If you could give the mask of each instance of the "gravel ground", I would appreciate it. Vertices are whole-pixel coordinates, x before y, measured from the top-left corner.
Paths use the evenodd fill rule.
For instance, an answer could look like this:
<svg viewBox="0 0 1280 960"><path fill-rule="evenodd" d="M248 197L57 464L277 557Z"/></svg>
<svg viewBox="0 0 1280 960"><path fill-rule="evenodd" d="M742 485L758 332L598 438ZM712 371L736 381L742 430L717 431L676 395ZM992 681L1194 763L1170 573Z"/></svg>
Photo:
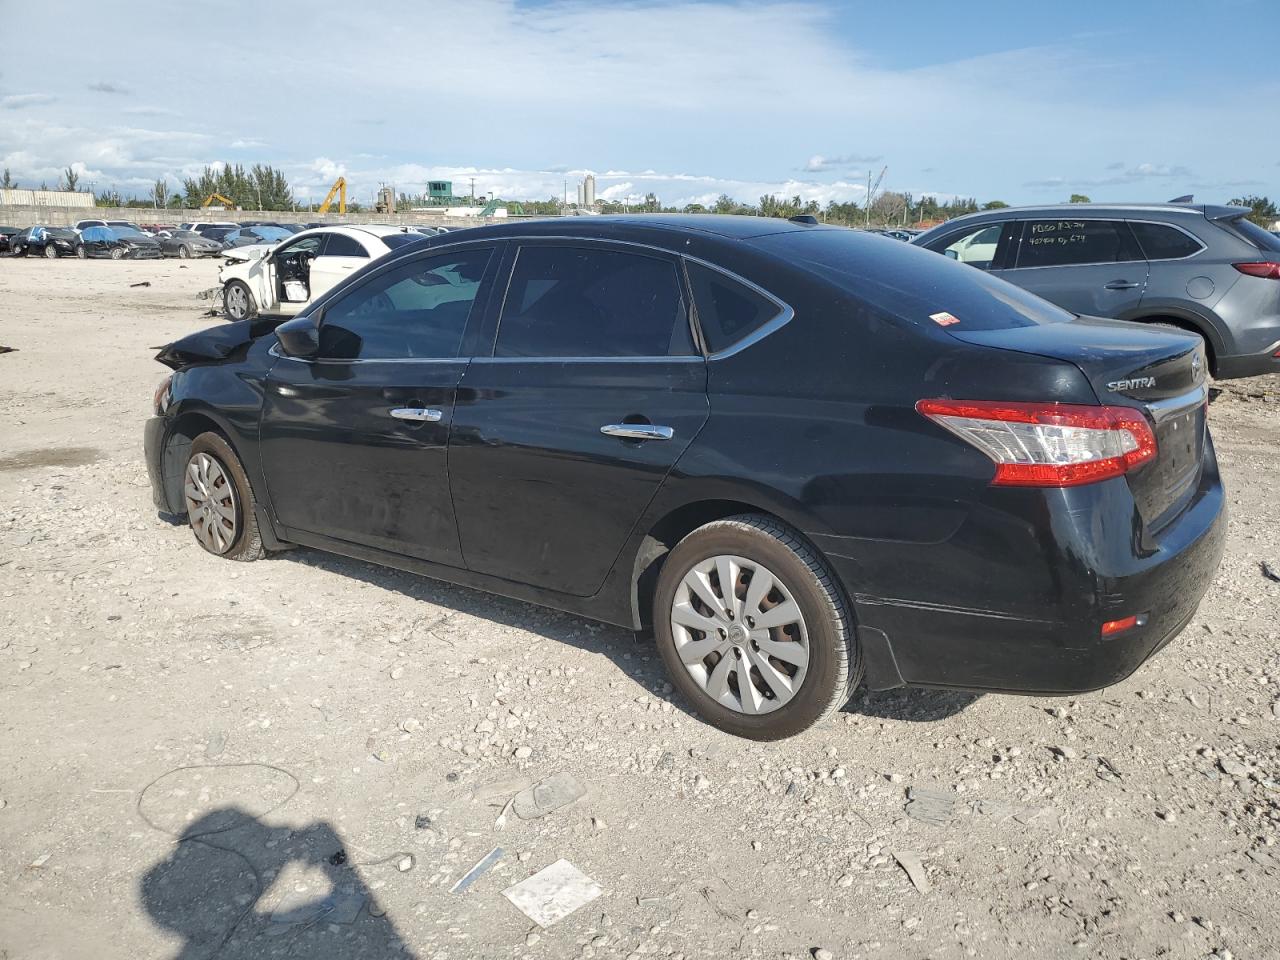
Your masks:
<svg viewBox="0 0 1280 960"><path fill-rule="evenodd" d="M1232 506L1228 555L1197 616L1182 636L1127 683L1076 700L925 692L860 693L838 717L789 742L762 745L732 739L697 721L667 685L651 642L614 628L304 549L243 566L204 554L188 530L161 522L152 508L139 444L153 389L164 373L148 349L210 322L193 294L215 282L216 263L0 260L0 343L18 350L0 356L0 703L0 958L469 957L1202 958L1280 955L1279 583L1264 575L1264 560L1280 576L1279 383L1262 379L1226 385L1210 412ZM541 931L500 892L563 857L601 884L603 895ZM502 812L518 789L565 771L588 789L583 799L537 820ZM461 894L449 888L495 846L503 857Z"/></svg>

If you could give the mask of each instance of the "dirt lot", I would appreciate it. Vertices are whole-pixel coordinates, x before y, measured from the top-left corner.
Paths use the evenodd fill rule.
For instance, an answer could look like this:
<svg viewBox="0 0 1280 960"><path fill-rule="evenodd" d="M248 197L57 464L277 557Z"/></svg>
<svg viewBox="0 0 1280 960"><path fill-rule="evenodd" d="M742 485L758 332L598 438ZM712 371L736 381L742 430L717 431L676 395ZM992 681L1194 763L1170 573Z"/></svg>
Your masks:
<svg viewBox="0 0 1280 960"><path fill-rule="evenodd" d="M148 349L211 322L193 294L214 282L215 262L123 263L0 259L0 343L18 350L0 357L0 958L231 957L735 957L956 958L1280 956L1280 654L1280 584L1264 576L1262 560L1280 575L1280 402L1280 384L1260 380L1228 385L1210 412L1232 505L1229 552L1199 614L1182 636L1130 681L1092 696L1063 700L916 692L858 696L838 718L792 741L762 746L732 739L698 722L671 693L649 641L583 620L303 549L243 566L204 554L188 530L156 518L139 446L154 387L164 374ZM547 930L538 930L500 891L563 857L603 886L603 895ZM495 821L520 787L564 770L588 787L584 799L540 819ZM504 856L463 894L449 888L495 846ZM911 786L935 788L943 798L906 810ZM900 863L919 857L918 886Z"/></svg>

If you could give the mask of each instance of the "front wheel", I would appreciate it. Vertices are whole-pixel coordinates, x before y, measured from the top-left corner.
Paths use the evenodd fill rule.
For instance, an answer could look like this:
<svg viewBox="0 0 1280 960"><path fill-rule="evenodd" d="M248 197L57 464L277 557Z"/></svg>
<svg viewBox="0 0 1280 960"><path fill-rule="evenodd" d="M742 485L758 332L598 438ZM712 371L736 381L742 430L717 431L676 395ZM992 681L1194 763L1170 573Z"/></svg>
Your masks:
<svg viewBox="0 0 1280 960"><path fill-rule="evenodd" d="M84 245L82 244L76 246L76 254L77 258L82 259L86 259L88 256L87 251Z"/></svg>
<svg viewBox="0 0 1280 960"><path fill-rule="evenodd" d="M44 252L44 257L48 259L56 259L59 257L59 253L56 247L52 243L45 245Z"/></svg>
<svg viewBox="0 0 1280 960"><path fill-rule="evenodd" d="M228 318L233 321L238 321L252 318L256 313L256 307L251 292L246 284L239 280L232 280L225 285L223 298L224 304L224 310Z"/></svg>
<svg viewBox="0 0 1280 960"><path fill-rule="evenodd" d="M125 257L126 251L120 247L116 247L110 250L110 258L114 260L120 260Z"/></svg>
<svg viewBox="0 0 1280 960"><path fill-rule="evenodd" d="M240 461L226 440L216 432L206 432L196 437L192 442L184 476L184 502L189 523L200 545L209 552L232 560L249 561L261 558L264 554L255 511L256 501Z"/></svg>
<svg viewBox="0 0 1280 960"><path fill-rule="evenodd" d="M702 718L728 733L756 740L774 740L798 734L845 705L861 677L863 668L851 618L836 582L823 561L796 531L774 519L758 515L742 515L706 524L686 536L671 552L663 565L655 594L653 621L658 648L674 683Z"/></svg>
<svg viewBox="0 0 1280 960"><path fill-rule="evenodd" d="M179 246L178 255L180 259L189 259L191 256L191 251L189 245L183 244Z"/></svg>

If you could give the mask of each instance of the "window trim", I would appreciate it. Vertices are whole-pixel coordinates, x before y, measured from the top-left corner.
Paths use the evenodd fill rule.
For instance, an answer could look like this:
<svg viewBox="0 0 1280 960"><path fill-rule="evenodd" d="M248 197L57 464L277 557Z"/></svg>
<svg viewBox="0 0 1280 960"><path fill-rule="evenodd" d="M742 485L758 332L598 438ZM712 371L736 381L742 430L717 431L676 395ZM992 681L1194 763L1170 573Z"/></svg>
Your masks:
<svg viewBox="0 0 1280 960"><path fill-rule="evenodd" d="M695 307L685 271L681 262L683 256L656 246L604 238L581 238L532 236L528 238L506 238L513 246L509 261L505 266L505 285L495 311L493 333L488 355L471 359L498 362L585 362L598 363L621 362L672 362L689 361L704 362L706 358L700 327L694 324ZM684 355L595 356L578 356L500 357L495 354L500 335L502 318L521 250L529 240L548 240L553 242L532 244L538 246L598 246L607 250L610 246L629 246L644 249L660 255L649 258L665 262L672 267L685 309L685 321L688 325L695 353Z"/></svg>
<svg viewBox="0 0 1280 960"><path fill-rule="evenodd" d="M697 341L709 361L725 359L751 346L780 329L792 320L795 314L791 306L757 284L726 269L696 257L682 256L682 261L691 262L715 272L749 289L775 305L777 312L773 317L761 324L748 334L718 352L707 352L707 345L697 313L697 304L692 292L692 284L687 271L683 271L689 291L691 314L696 321Z"/></svg>
<svg viewBox="0 0 1280 960"><path fill-rule="evenodd" d="M1130 229L1130 238L1143 256L1140 260L1108 261L1098 261L1083 263L1039 265L1022 267L1017 265L1017 255L1021 250L1021 235L1018 241L1018 248L1015 252L1014 265L1002 269L1011 270L1065 269L1075 267L1118 266L1129 263L1144 263L1177 262L1181 260L1188 260L1200 255L1207 247L1202 241L1181 227L1166 221L1136 218L1093 215L1072 218L1081 221L1122 223L1126 225L1132 222L1145 223L1173 227L1179 230L1200 244L1200 249L1194 253L1182 258L1167 258L1151 259L1147 258L1136 235ZM1051 219L1041 216L1017 220L1023 227L1025 233L1025 225L1033 220Z"/></svg>

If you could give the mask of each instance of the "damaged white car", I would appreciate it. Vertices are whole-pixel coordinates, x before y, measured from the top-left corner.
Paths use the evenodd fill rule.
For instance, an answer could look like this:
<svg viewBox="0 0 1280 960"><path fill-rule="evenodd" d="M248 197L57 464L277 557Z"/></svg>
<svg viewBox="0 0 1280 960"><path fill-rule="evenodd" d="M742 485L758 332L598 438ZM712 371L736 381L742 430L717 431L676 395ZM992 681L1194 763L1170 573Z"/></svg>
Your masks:
<svg viewBox="0 0 1280 960"><path fill-rule="evenodd" d="M367 225L323 227L303 231L276 245L248 245L223 251L224 264L219 275L225 314L229 320L238 321L261 315L295 315L316 298L356 271L395 248L425 239L423 235L394 226Z"/></svg>

